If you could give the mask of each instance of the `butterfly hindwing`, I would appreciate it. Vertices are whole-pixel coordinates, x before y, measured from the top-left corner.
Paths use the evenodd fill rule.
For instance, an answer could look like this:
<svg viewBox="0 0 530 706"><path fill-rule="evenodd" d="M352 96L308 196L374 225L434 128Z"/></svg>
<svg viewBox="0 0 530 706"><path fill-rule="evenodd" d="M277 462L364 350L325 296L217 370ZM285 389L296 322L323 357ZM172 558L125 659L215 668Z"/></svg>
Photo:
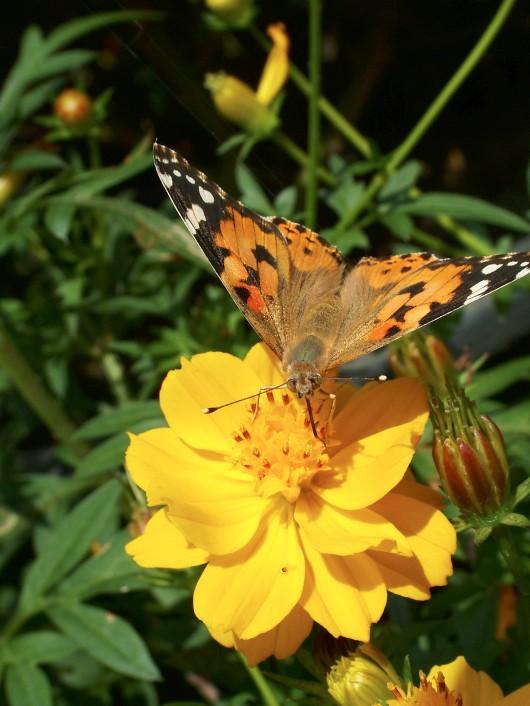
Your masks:
<svg viewBox="0 0 530 706"><path fill-rule="evenodd" d="M380 347L465 305L471 303L505 285L530 273L530 258L528 253L515 253L482 257L467 257L451 259L439 259L427 252L386 258L363 258L349 274L344 283L343 295L346 323L343 340L340 345L341 354L336 353L333 357L343 362ZM364 309L355 316L351 316L354 299L358 304L364 302Z"/></svg>

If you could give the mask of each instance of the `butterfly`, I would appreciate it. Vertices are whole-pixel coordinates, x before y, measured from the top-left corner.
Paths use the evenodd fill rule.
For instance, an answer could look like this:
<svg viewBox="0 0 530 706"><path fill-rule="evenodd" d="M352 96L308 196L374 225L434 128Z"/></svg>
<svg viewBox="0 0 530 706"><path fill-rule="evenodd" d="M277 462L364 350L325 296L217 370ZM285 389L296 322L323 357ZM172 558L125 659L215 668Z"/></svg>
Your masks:
<svg viewBox="0 0 530 706"><path fill-rule="evenodd" d="M353 266L346 263L338 249L304 226L276 216L262 217L232 197L173 150L155 142L153 150L154 161L158 175L177 211L238 307L258 334L279 359L286 377L286 386L301 399L312 395L320 386L327 371L387 344L530 273L530 252L486 256L440 259L430 253L417 253L379 258L363 257Z"/></svg>

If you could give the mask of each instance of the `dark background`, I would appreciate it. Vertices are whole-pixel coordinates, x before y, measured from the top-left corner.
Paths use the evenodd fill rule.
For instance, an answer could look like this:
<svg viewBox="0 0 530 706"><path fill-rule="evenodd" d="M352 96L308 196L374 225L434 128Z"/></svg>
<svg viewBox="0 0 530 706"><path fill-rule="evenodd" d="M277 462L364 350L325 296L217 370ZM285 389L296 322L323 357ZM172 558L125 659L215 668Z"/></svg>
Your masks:
<svg viewBox="0 0 530 706"><path fill-rule="evenodd" d="M214 149L235 131L215 113L209 96L202 86L206 71L227 70L256 87L265 57L248 33L216 33L207 29L201 17L203 3L192 0L150 0L120 3L109 0L12 3L8 20L4 15L0 58L2 75L7 72L16 55L21 33L29 23L37 23L47 32L69 19L108 10L153 9L166 13L162 21L113 26L83 38L76 44L100 50L99 61L82 73L87 91L94 97L110 86L115 92L109 108L109 130L105 137L108 163L120 160L148 129L161 141L180 150L230 190L233 154L220 160ZM327 0L323 4L323 92L367 136L387 152L400 143L469 52L501 3L490 0L448 0L436 3L386 0L353 2ZM520 1L483 60L412 154L424 163L422 189L459 191L479 196L522 213L527 207L525 176L530 145L530 4ZM305 71L307 44L307 7L302 0L266 0L255 22L264 30L269 22L281 20L285 23L292 39L292 59ZM277 149L266 143L256 148L248 161L266 187L274 193L293 180L298 168ZM283 129L302 146L305 142L305 99L291 83L282 112ZM356 153L323 122L323 137L331 148L353 161ZM160 203L161 195L155 174L143 176L144 203Z"/></svg>

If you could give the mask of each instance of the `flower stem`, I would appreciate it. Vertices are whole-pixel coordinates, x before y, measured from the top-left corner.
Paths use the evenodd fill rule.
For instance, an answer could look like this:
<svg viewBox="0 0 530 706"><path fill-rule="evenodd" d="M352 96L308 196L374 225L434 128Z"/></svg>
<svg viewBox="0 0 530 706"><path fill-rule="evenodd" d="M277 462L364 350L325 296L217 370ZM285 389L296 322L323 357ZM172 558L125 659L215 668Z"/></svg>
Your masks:
<svg viewBox="0 0 530 706"><path fill-rule="evenodd" d="M239 652L238 654L257 688L263 701L264 706L279 706L279 703L266 680L258 667L249 667L249 666L245 658Z"/></svg>
<svg viewBox="0 0 530 706"><path fill-rule="evenodd" d="M308 157L304 151L284 133L276 129L271 135L271 139L295 161L302 166L306 168L308 167ZM328 171L321 167L316 170L319 178L328 186L333 187L335 184L335 179Z"/></svg>
<svg viewBox="0 0 530 706"><path fill-rule="evenodd" d="M383 169L374 176L361 198L357 200L352 209L343 215L337 227L345 228L355 221L358 215L372 200L388 178L408 156L478 63L502 27L516 0L503 0L499 8L488 26L470 53L438 95L403 142L391 153Z"/></svg>
<svg viewBox="0 0 530 706"><path fill-rule="evenodd" d="M318 174L320 125L319 100L321 81L320 53L321 49L321 0L309 0L309 68L310 88L308 112L308 162L307 179L305 195L305 220L307 227L312 229L316 228L317 212Z"/></svg>
<svg viewBox="0 0 530 706"><path fill-rule="evenodd" d="M80 459L88 452L89 448L84 442L72 441L71 436L76 428L74 422L68 417L59 401L50 393L39 377L30 366L25 358L5 328L0 323L0 365L9 377L12 383L29 406L33 410L54 436L68 448L75 458Z"/></svg>
<svg viewBox="0 0 530 706"><path fill-rule="evenodd" d="M497 538L498 545L507 567L512 574L516 585L520 594L520 606L521 626L526 642L526 650L530 644L530 584L522 566L516 544L514 540L512 528L502 525L497 528L499 533L493 533Z"/></svg>
<svg viewBox="0 0 530 706"><path fill-rule="evenodd" d="M323 96L319 96L318 103L320 112L337 131L341 133L346 140L355 147L360 154L365 158L369 158L373 156L373 151L368 140L335 108L332 103ZM289 71L290 77L293 82L303 94L309 97L311 93L311 83L305 75L294 64L290 63ZM268 38L255 26L253 25L248 29L256 41L268 52L271 44Z"/></svg>

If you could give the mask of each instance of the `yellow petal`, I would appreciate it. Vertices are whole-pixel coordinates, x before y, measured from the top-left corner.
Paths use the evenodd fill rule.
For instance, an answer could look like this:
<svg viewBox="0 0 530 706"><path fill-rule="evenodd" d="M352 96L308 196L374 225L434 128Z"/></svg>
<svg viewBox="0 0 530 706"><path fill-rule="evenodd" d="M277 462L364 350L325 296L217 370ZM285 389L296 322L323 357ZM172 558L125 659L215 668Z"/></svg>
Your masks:
<svg viewBox="0 0 530 706"><path fill-rule="evenodd" d="M438 666L433 666L427 678L429 681L437 677L439 671L443 673L448 690L454 691L461 694L464 706L494 706L501 703L505 706L502 690L486 673L472 669L463 656L459 656L452 663ZM520 703L526 706L528 701Z"/></svg>
<svg viewBox="0 0 530 706"><path fill-rule="evenodd" d="M284 659L294 654L311 632L313 621L306 611L296 605L289 615L278 625L273 629L250 640L235 639L235 647L244 654L250 666L254 666L272 655L278 659Z"/></svg>
<svg viewBox="0 0 530 706"><path fill-rule="evenodd" d="M248 640L268 631L277 625L290 613L300 597L304 580L304 559L299 545L290 505L283 503L264 519L254 541L241 551L229 556L213 557L198 582L194 596L195 615L212 631L231 631L239 638Z"/></svg>
<svg viewBox="0 0 530 706"><path fill-rule="evenodd" d="M183 359L181 370L170 372L163 383L160 395L160 404L170 427L190 445L196 448L226 453L232 446L234 432L238 432L243 416L247 421L249 406L248 402L233 405L208 415L203 414L202 409L228 403L259 392L262 383L256 374L242 361L228 354L220 353L207 353L194 356L191 362Z"/></svg>
<svg viewBox="0 0 530 706"><path fill-rule="evenodd" d="M251 368L262 381L261 385L270 386L281 385L285 383L285 378L280 369L279 360L275 354L263 343L258 343L251 348L244 359L245 364Z"/></svg>
<svg viewBox="0 0 530 706"><path fill-rule="evenodd" d="M341 510L326 503L314 493L302 493L296 504L295 519L300 526L305 538L317 552L344 555L362 552L371 548L387 551L397 551L402 554L412 555L412 550L403 534L380 514L371 509L366 509L353 511Z"/></svg>
<svg viewBox="0 0 530 706"><path fill-rule="evenodd" d="M456 550L456 534L452 525L440 511L425 503L400 493L393 492L374 505L375 509L388 519L406 536L415 556L420 563L423 575L424 586L446 585L448 576L452 574L451 556ZM391 589L403 595L409 595L406 591L407 583L405 579L405 594L394 585Z"/></svg>
<svg viewBox="0 0 530 706"><path fill-rule="evenodd" d="M427 404L423 387L415 380L403 378L385 383L370 384L362 388L341 411L334 421L334 434L336 438L353 439L352 443L332 454L332 464L338 471L336 475L323 475L319 487L315 489L327 502L343 509L355 510L371 505L389 492L403 478L428 418Z"/></svg>
<svg viewBox="0 0 530 706"><path fill-rule="evenodd" d="M530 683L513 692L505 697L499 704L499 706L527 706L530 702Z"/></svg>
<svg viewBox="0 0 530 706"><path fill-rule="evenodd" d="M187 538L191 543L211 553L224 554L236 551L247 544L254 535L261 519L269 506L267 501L253 492L250 478L234 468L223 458L204 452L198 452L187 446L168 428L152 429L138 436L131 435L131 443L126 456L127 467L136 483L146 491L149 505L168 505L168 518Z"/></svg>
<svg viewBox="0 0 530 706"><path fill-rule="evenodd" d="M343 636L362 641L369 641L371 624L380 618L386 604L387 593L376 563L366 554L343 557L319 554L307 543L302 544L307 561L306 579L300 604L312 618L335 637Z"/></svg>
<svg viewBox="0 0 530 706"><path fill-rule="evenodd" d="M264 105L269 105L279 92L287 79L289 68L289 60L288 56L289 48L289 38L282 23L268 25L267 32L271 38L273 43L265 64L256 93L258 101Z"/></svg>
<svg viewBox="0 0 530 706"><path fill-rule="evenodd" d="M165 510L159 510L149 521L146 526L145 533L128 543L125 548L126 552L141 566L149 568L163 568L180 569L203 564L209 559L208 554L202 550L192 546L180 532L167 519Z"/></svg>

